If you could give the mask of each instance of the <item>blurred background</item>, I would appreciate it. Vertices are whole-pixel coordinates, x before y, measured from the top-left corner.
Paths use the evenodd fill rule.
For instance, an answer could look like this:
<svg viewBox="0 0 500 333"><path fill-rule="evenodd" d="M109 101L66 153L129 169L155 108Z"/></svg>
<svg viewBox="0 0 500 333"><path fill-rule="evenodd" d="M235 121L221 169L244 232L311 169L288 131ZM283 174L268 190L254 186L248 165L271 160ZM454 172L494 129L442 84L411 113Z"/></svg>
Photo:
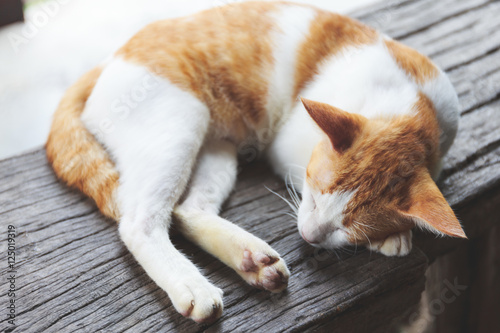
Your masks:
<svg viewBox="0 0 500 333"><path fill-rule="evenodd" d="M51 123L51 118L64 91L81 75L109 56L137 31L151 21L185 15L201 10L230 3L237 0L192 0L184 1L162 0L43 0L0 0L0 73L0 159L8 157L40 146L45 143ZM380 0L295 0L345 14ZM15 15L24 8L24 22L5 23L21 18Z"/></svg>

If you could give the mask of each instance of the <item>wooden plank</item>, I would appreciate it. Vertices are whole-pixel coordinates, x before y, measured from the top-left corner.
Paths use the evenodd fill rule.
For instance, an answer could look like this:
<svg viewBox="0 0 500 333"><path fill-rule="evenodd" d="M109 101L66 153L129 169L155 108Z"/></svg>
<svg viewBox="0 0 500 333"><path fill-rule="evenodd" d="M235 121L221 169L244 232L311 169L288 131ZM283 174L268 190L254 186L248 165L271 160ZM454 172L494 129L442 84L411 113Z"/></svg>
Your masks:
<svg viewBox="0 0 500 333"><path fill-rule="evenodd" d="M33 166L4 179L2 185L5 189L0 194L0 225L15 224L20 232L18 239L18 281L22 281L18 286L19 324L24 332L54 331L71 331L90 325L88 331L153 331L170 329L176 326L196 330L198 326L176 314L165 294L145 274L118 239L115 223L105 220L90 201L57 182L44 159L44 150L0 162L0 177L17 165ZM280 296L254 289L243 282L235 273L194 246L181 239L176 244L209 274L210 279L225 291L225 319L214 326L226 331L232 331L245 321L249 329L292 329L324 322L329 318L336 317L354 307L361 313L371 313L372 306L368 303L357 302L395 289L406 293L408 284L414 289L404 303L416 303L423 286L422 276L426 266L426 257L417 249L407 258L391 259L365 251L355 256L340 253L339 257L325 252L317 252L301 240L294 223L287 214L287 205L267 190L264 186L284 194L285 190L281 181L271 174L265 163L257 163L243 173L235 193L226 205L224 215L272 244L286 259L293 274L288 291ZM269 314L256 319L254 314L267 312ZM42 184L42 189L35 188L34 183ZM390 307L382 297L380 303ZM3 234L0 243L7 244Z"/></svg>
<svg viewBox="0 0 500 333"><path fill-rule="evenodd" d="M54 332L79 330L85 332L187 331L296 331L305 330L330 331L385 331L396 320L417 303L422 288L427 259L418 248L405 258L388 258L359 249L357 254L317 252L302 241L284 203L264 187L286 194L282 181L272 175L266 164L259 162L247 167L240 175L236 190L224 207L223 215L271 244L287 261L292 273L288 290L284 294L274 295L248 287L233 271L181 238L176 238L176 245L194 261L214 283L225 291L225 311L222 319L208 327L202 327L181 317L173 309L167 296L145 274L119 240L114 222L103 219L89 199L57 182L45 159L43 149L0 162L0 227L12 224L18 228L17 246L18 290L18 330L25 332ZM449 70L449 75L459 94L462 111L461 127L455 143L445 161L445 166L439 185L449 201L459 212L468 234L471 238L480 237L492 224L499 223L491 214L500 202L500 137L498 56L500 41L495 31L497 20L481 20L500 13L500 3L476 0L439 2L423 0L386 2L354 15L366 22L374 22L395 37L404 37L403 41L428 53L434 52L438 63ZM457 241L418 235L419 243L431 260L454 247ZM0 234L0 261L5 262L6 236L6 232ZM463 51L468 42L475 50ZM3 318L0 327L2 331L8 326ZM0 276L5 277L6 269L2 266Z"/></svg>
<svg viewBox="0 0 500 333"><path fill-rule="evenodd" d="M409 1L396 1L383 2L375 7L375 12L371 12L370 8L353 15L361 20L394 38L399 39L404 39L414 35L424 36L428 29L449 20L455 20L465 13L481 8L493 1L487 0L443 0L437 1L431 0Z"/></svg>

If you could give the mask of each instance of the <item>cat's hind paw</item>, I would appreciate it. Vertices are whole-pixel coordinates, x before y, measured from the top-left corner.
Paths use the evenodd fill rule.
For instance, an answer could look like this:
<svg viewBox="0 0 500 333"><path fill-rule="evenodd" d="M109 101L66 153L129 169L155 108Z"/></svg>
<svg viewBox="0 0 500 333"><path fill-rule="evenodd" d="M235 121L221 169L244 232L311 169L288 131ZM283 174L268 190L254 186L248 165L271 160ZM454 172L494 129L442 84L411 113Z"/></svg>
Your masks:
<svg viewBox="0 0 500 333"><path fill-rule="evenodd" d="M406 255L410 252L412 247L412 243L411 239L412 237L411 230L403 232L394 234L387 237L384 241L378 242L373 242L367 247L373 251L379 252L387 256L402 256Z"/></svg>
<svg viewBox="0 0 500 333"><path fill-rule="evenodd" d="M174 306L179 313L185 317L189 318L200 324L211 323L218 319L222 315L223 307L222 297L223 293L220 289L214 286L204 279L191 279L187 278L184 282L176 286L174 293L170 297Z"/></svg>
<svg viewBox="0 0 500 333"><path fill-rule="evenodd" d="M283 259L282 259L276 254L268 254L258 251L253 252L247 249L243 253L243 257L239 269L240 275L251 285L260 289L264 289L276 293L283 291L287 286L290 273Z"/></svg>

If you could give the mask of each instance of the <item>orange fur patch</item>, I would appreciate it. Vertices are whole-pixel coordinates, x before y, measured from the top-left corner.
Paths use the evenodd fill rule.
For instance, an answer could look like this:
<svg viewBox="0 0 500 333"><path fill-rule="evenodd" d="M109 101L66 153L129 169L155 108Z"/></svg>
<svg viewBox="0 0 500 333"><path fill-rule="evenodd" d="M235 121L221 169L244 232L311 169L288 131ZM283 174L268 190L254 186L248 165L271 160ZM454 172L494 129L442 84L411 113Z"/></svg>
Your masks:
<svg viewBox="0 0 500 333"><path fill-rule="evenodd" d="M194 94L209 107L215 131L236 140L243 140L247 135L249 130L255 130L267 117L265 107L268 89L267 76L272 69L273 62L270 32L274 24L271 13L277 9L276 3L253 3L249 2L225 6L204 11L189 17L166 20L150 24L131 39L117 54L132 62L144 65L157 74L167 78L173 83Z"/></svg>
<svg viewBox="0 0 500 333"><path fill-rule="evenodd" d="M411 192L412 204L409 210L403 213L421 220L425 224L445 234L456 237L467 238L456 217L453 211L428 173L421 173L418 177L416 184L412 187Z"/></svg>
<svg viewBox="0 0 500 333"><path fill-rule="evenodd" d="M326 11L318 10L317 15L311 24L309 34L307 38L298 49L297 62L295 77L294 92L294 98L296 98L300 92L313 78L318 72L318 67L324 59L338 53L348 46L357 46L367 44L375 43L378 37L378 33L373 29L353 19Z"/></svg>
<svg viewBox="0 0 500 333"><path fill-rule="evenodd" d="M46 146L47 157L57 176L69 185L77 188L90 197L94 199L101 212L105 215L118 221L120 215L115 198L115 192L118 186L118 173L104 148L100 145L80 120L80 115L84 109L86 101L93 89L102 71L102 68L95 68L83 76L72 86L67 90L56 111Z"/></svg>
<svg viewBox="0 0 500 333"><path fill-rule="evenodd" d="M384 42L389 51L400 67L419 84L422 84L436 77L439 72L437 68L430 59L411 48L393 40L385 40Z"/></svg>

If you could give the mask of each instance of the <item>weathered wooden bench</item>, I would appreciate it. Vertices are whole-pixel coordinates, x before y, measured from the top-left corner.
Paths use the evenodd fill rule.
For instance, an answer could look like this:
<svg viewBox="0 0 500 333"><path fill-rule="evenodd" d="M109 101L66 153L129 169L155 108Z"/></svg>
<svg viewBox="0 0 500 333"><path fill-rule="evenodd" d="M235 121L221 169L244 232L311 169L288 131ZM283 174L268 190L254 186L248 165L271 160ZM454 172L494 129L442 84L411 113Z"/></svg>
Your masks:
<svg viewBox="0 0 500 333"><path fill-rule="evenodd" d="M166 294L151 281L119 240L115 223L102 217L92 202L79 193L58 182L46 161L44 149L39 149L30 153L0 161L0 183L1 315L1 332L12 327L7 321L7 241L8 224L16 227L16 332L122 332L261 331L268 332L313 330L331 332L387 332L416 309L425 281L424 275L430 261L469 241L452 239L436 239L431 235L417 233L417 245L407 257L389 258L360 249L353 253L334 254L316 250L301 240L285 203L265 188L286 195L285 187L264 162L256 162L240 174L236 191L225 205L223 216L269 242L287 261L292 274L287 292L276 295L250 287L227 267L185 240L176 237L176 245L197 264L210 279L225 292L223 317L211 326L199 326L176 313ZM459 134L447 158L439 186L459 216L470 239L478 238L499 222L500 192L500 10L500 3L480 0L452 1L404 0L383 3L356 13L354 16L432 57L449 75L459 95L462 111Z"/></svg>

